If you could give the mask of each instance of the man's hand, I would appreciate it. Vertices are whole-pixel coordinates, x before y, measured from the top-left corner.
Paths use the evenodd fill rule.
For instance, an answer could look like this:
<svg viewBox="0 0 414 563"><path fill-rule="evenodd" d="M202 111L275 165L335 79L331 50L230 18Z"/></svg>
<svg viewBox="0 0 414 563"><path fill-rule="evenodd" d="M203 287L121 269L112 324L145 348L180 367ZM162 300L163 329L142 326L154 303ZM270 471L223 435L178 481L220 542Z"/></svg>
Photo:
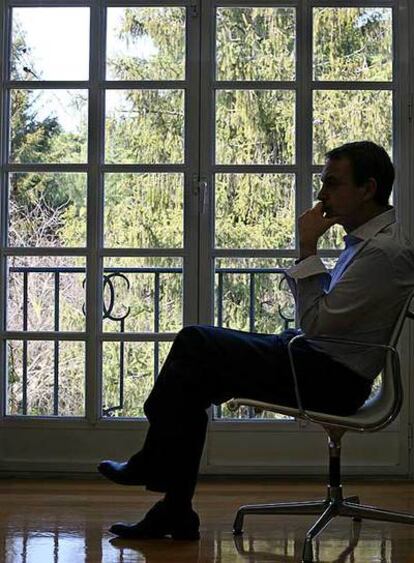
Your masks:
<svg viewBox="0 0 414 563"><path fill-rule="evenodd" d="M300 216L298 221L300 241L309 244L316 244L318 240L332 225L336 223L339 218L337 216L330 218L323 217L323 202L319 202L312 208L307 210Z"/></svg>
<svg viewBox="0 0 414 563"><path fill-rule="evenodd" d="M318 201L318 204L312 208L305 211L299 218L298 222L300 246L300 258L305 258L316 253L318 239L333 225L338 221L339 217L335 216L336 217L327 218L323 217L323 203Z"/></svg>

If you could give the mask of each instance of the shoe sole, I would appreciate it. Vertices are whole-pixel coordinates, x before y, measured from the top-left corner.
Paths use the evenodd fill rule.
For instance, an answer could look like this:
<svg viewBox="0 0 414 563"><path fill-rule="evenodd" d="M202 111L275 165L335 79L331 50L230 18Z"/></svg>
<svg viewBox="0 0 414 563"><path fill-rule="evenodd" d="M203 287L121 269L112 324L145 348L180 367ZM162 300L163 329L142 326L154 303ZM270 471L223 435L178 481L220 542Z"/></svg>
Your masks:
<svg viewBox="0 0 414 563"><path fill-rule="evenodd" d="M123 485L126 486L142 486L146 484L142 481L134 481L133 479L121 478L115 474L114 475L111 471L107 472L104 468L101 468L98 464L97 468L98 472L107 479L117 484Z"/></svg>

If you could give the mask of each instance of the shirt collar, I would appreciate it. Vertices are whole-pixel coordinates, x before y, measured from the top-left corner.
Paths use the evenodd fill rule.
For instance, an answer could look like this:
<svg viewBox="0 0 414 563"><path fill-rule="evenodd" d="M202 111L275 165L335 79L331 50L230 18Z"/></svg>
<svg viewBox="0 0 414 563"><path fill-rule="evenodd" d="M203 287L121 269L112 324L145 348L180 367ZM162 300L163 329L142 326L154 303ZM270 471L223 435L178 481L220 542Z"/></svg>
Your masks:
<svg viewBox="0 0 414 563"><path fill-rule="evenodd" d="M376 234L389 225L396 222L395 209L392 205L387 210L361 225L349 233L352 237L356 237L362 240L373 238Z"/></svg>

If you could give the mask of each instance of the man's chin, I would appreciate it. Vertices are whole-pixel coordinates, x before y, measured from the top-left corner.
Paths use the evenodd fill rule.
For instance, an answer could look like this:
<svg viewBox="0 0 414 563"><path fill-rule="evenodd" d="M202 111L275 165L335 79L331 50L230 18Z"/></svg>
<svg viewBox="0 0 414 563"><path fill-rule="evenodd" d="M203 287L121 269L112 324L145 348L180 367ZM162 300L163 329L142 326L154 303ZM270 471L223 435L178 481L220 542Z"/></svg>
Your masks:
<svg viewBox="0 0 414 563"><path fill-rule="evenodd" d="M331 210L326 210L324 214L324 217L328 219L335 217L335 213ZM336 224L341 224L341 218L338 216L337 216L338 218L336 222Z"/></svg>

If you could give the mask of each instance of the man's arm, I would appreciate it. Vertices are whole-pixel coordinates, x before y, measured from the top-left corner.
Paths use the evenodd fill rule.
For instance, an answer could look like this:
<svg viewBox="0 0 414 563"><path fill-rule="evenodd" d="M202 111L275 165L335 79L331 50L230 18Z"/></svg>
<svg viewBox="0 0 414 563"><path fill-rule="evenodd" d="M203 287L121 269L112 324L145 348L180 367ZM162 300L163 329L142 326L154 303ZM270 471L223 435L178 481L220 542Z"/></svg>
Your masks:
<svg viewBox="0 0 414 563"><path fill-rule="evenodd" d="M316 277L318 279L312 281L313 289L313 298L324 295L324 291L329 285L331 277L330 274L319 257L315 255L312 255L306 258L296 260L295 265L285 271L286 279L295 301L297 301L297 293L298 289L297 284L298 280L312 277Z"/></svg>
<svg viewBox="0 0 414 563"><path fill-rule="evenodd" d="M295 300L301 329L309 336L332 335L342 335L348 330L360 323L362 318L380 304L384 304L392 288L390 286L393 270L391 263L384 252L377 248L366 247L360 251L331 291L326 294L323 285L329 282L329 274L324 283L324 274L320 274L298 277L298 273L293 272L296 285L296 291Z"/></svg>
<svg viewBox="0 0 414 563"><path fill-rule="evenodd" d="M318 280L313 280L312 283L314 297L324 295L324 289L328 287L330 280L330 274L318 256L316 256L318 240L331 226L337 222L337 216L329 219L323 217L323 205L320 201L314 208L306 210L299 218L298 222L300 255L294 266L285 272L287 282L297 304L297 280L299 279L317 276Z"/></svg>

